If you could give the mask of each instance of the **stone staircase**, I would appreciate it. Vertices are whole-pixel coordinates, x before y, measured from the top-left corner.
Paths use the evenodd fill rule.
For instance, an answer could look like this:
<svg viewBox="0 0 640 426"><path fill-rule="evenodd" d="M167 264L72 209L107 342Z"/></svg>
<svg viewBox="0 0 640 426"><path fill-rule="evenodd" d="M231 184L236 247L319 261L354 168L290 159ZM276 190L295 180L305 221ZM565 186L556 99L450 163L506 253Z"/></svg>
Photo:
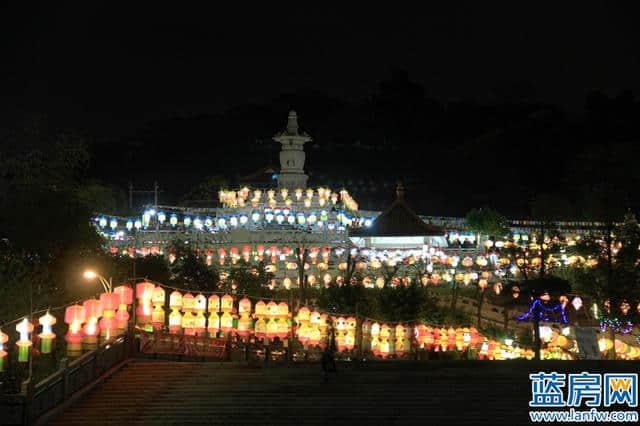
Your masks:
<svg viewBox="0 0 640 426"><path fill-rule="evenodd" d="M388 362L337 365L339 372L324 385L319 364L251 368L246 365L137 360L130 363L52 421L53 425L194 425L214 424L227 425L274 424L318 425L365 424L386 425L419 424L426 422L434 424L528 424L528 405L530 390L527 371L513 372L505 362L501 368L486 363L456 367L432 367L430 363Z"/></svg>

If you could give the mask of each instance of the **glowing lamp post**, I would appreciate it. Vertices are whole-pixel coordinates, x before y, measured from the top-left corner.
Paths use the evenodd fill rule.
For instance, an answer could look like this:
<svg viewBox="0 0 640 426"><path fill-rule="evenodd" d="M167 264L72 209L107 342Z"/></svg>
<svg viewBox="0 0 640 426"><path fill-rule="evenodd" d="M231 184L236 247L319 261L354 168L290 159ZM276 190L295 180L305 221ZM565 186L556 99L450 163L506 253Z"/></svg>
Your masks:
<svg viewBox="0 0 640 426"><path fill-rule="evenodd" d="M46 354L51 353L52 349L52 343L56 336L52 331L52 327L56 322L58 320L47 311L45 315L39 318L39 322L42 326L42 332L38 335L41 340L41 353Z"/></svg>
<svg viewBox="0 0 640 426"><path fill-rule="evenodd" d="M19 334L19 339L16 343L19 349L18 362L29 362L29 353L32 342L29 335L33 330L34 326L25 317L21 322L16 325L16 330Z"/></svg>
<svg viewBox="0 0 640 426"><path fill-rule="evenodd" d="M103 287L104 291L107 293L111 293L112 291L112 281L110 277L109 281L102 276L91 270L88 270L84 272L84 277L89 280L93 280L93 279L97 278Z"/></svg>

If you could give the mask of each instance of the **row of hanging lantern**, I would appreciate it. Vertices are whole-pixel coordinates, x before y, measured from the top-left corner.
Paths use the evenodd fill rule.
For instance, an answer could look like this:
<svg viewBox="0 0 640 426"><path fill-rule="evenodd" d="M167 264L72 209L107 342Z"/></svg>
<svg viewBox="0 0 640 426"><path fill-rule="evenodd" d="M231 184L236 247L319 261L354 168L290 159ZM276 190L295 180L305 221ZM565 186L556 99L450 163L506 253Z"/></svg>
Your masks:
<svg viewBox="0 0 640 426"><path fill-rule="evenodd" d="M15 343L18 349L18 362L25 363L29 361L33 344L32 336L34 332L35 326L26 317L16 324L15 329L18 334L18 337ZM53 331L53 327L57 322L57 318L48 311L45 314L37 318L37 326L41 326L41 331L37 335L40 343L39 354L50 354L53 350L56 335ZM4 347L9 341L9 336L0 330L0 372L4 371L7 367L8 347Z"/></svg>
<svg viewBox="0 0 640 426"><path fill-rule="evenodd" d="M269 189L265 191L258 189L251 191L249 188L245 187L236 191L228 191L222 190L218 192L219 200L225 207L232 208L241 208L250 205L255 207L263 203L273 207L280 203L290 207L295 203L304 203L305 207L311 207L311 205L317 205L321 207L327 205L335 205L340 201L350 210L358 210L358 205L348 192L347 190L343 189L338 193L324 187L320 187L315 190L311 188L304 189L300 188L293 190L286 188L282 188L278 191L274 189Z"/></svg>
<svg viewBox="0 0 640 426"><path fill-rule="evenodd" d="M354 216L341 210L335 213L326 210L305 212L295 212L286 207L273 209L267 208L261 211L255 210L249 212L215 217L207 216L202 217L185 215L180 218L175 213L171 213L168 218L168 226L175 228L180 225L188 229L213 231L218 230L225 230L254 225L272 225L309 226L318 230L343 231L348 227L369 227L373 222L373 217L362 217ZM104 216L98 217L94 220L100 228L105 230L109 227L114 233L122 222L127 231L147 229L152 225L151 218L148 212L144 212L140 218L119 219L115 217L108 218ZM167 222L167 217L165 213L159 211L156 216L159 225L164 227Z"/></svg>

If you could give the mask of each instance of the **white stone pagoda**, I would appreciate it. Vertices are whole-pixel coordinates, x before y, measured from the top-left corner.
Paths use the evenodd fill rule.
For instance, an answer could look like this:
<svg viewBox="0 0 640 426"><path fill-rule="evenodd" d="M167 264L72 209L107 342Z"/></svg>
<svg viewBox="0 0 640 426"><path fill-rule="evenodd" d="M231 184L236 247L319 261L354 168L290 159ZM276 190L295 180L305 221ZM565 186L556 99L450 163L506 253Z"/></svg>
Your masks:
<svg viewBox="0 0 640 426"><path fill-rule="evenodd" d="M313 140L307 133L299 133L297 115L295 111L290 111L288 117L286 130L273 136L273 140L282 144L282 149L279 155L281 170L277 177L278 183L278 189L286 188L290 190L294 190L298 188L306 188L308 177L304 172L305 155L304 148L304 144Z"/></svg>

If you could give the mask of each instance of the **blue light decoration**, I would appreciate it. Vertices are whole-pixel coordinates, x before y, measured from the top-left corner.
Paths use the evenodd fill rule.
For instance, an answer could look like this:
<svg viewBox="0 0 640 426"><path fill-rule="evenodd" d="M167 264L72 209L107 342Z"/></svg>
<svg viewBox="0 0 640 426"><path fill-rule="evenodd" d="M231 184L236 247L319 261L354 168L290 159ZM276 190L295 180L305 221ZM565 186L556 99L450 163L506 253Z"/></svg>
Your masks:
<svg viewBox="0 0 640 426"><path fill-rule="evenodd" d="M183 220L183 223L185 227L190 227L192 220L190 216L185 216Z"/></svg>
<svg viewBox="0 0 640 426"><path fill-rule="evenodd" d="M257 223L260 219L260 212L256 210L254 210L251 215L251 218L254 223Z"/></svg>
<svg viewBox="0 0 640 426"><path fill-rule="evenodd" d="M99 220L99 225L102 229L103 228L107 225L107 219L104 217L100 217Z"/></svg>
<svg viewBox="0 0 640 426"><path fill-rule="evenodd" d="M178 218L176 214L174 213L175 214L171 214L169 221L169 222L173 228L174 227L176 226L178 222Z"/></svg>
<svg viewBox="0 0 640 426"><path fill-rule="evenodd" d="M211 228L213 225L213 221L211 217L210 216L206 216L204 222L204 223L207 228Z"/></svg>
<svg viewBox="0 0 640 426"><path fill-rule="evenodd" d="M537 321L550 322L556 322L553 318L549 316L549 312L560 312L561 318L560 322L564 324L568 324L564 308L562 304L545 305L540 299L536 299L530 306L528 311L521 315L515 318L520 321L536 320L534 317L537 311Z"/></svg>
<svg viewBox="0 0 640 426"><path fill-rule="evenodd" d="M630 321L623 321L618 318L611 319L607 318L602 318L600 321L600 328L603 333L608 328L612 329L616 333L625 334L629 334L632 330L634 328L634 324Z"/></svg>
<svg viewBox="0 0 640 426"><path fill-rule="evenodd" d="M129 231L131 231L134 225L132 219L128 219L126 223L126 229Z"/></svg>
<svg viewBox="0 0 640 426"><path fill-rule="evenodd" d="M118 223L116 218L115 217L111 219L110 224L111 229L114 230L117 228Z"/></svg>
<svg viewBox="0 0 640 426"><path fill-rule="evenodd" d="M364 226L368 228L369 227L372 225L372 220L370 218L366 218L364 222Z"/></svg>

